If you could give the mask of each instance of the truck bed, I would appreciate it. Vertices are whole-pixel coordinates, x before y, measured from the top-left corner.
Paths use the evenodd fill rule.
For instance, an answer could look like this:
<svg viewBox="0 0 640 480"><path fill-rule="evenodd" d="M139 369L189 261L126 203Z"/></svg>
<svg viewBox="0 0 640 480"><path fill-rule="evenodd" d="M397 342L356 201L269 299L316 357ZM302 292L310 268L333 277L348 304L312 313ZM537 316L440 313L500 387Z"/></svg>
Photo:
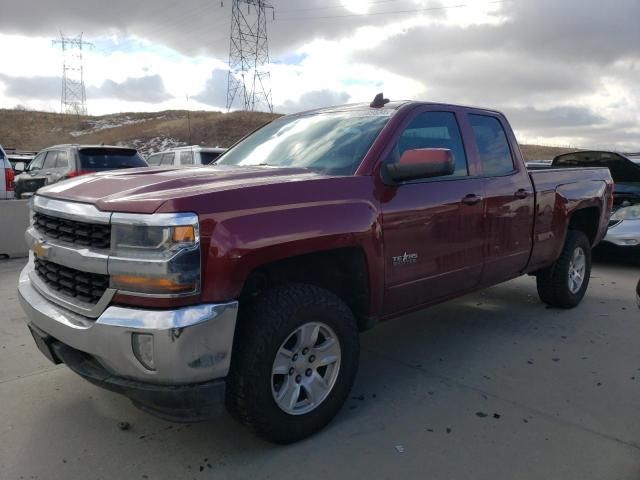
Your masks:
<svg viewBox="0 0 640 480"><path fill-rule="evenodd" d="M533 248L528 270L534 271L549 262L549 258L557 258L560 253L566 233L566 217L579 208L593 208L601 212L610 207L601 204L604 198L611 198L611 192L613 185L609 170L605 168L589 168L569 169L565 168L553 169L530 170L529 175L533 185L536 197L536 213L533 236ZM608 221L608 217L600 215L600 223L593 239L594 244L598 243L606 233ZM611 191L606 195L607 189Z"/></svg>

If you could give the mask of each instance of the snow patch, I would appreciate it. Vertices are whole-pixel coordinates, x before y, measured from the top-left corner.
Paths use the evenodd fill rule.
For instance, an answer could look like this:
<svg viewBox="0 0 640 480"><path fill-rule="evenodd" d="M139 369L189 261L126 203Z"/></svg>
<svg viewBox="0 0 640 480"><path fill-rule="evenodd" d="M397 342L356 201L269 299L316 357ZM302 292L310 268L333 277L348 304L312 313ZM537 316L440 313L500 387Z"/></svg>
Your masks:
<svg viewBox="0 0 640 480"><path fill-rule="evenodd" d="M96 120L87 120L83 122L83 129L69 132L71 136L76 137L93 133L100 131L138 123L143 123L149 120L159 120L165 118L165 115L151 118L132 118L126 114L125 116L114 118L107 118Z"/></svg>
<svg viewBox="0 0 640 480"><path fill-rule="evenodd" d="M154 137L141 139L135 139L125 142L119 142L118 145L123 146L127 146L135 148L144 156L147 157L152 154L173 148L187 145L188 143L172 137L158 136Z"/></svg>

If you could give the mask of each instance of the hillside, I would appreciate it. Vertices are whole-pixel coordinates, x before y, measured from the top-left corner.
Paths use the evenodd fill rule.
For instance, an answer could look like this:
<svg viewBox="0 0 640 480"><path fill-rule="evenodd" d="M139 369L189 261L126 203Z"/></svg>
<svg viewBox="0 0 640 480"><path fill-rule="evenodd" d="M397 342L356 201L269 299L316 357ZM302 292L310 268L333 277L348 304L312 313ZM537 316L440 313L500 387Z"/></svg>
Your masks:
<svg viewBox="0 0 640 480"><path fill-rule="evenodd" d="M280 115L258 112L233 112L226 114L219 112L189 112L191 131L191 139L189 133L189 124L186 111L166 111L154 113L125 113L102 116L79 117L53 113L0 109L0 144L22 150L37 150L51 145L66 143L95 144L101 143L132 146L138 148L144 155L175 146L190 144L199 144L211 146L228 146L258 127L270 121Z"/></svg>
<svg viewBox="0 0 640 480"><path fill-rule="evenodd" d="M260 112L234 112L228 113L196 111L166 111L154 113L124 113L101 116L79 117L54 113L0 109L0 145L14 147L20 150L37 150L51 145L65 143L95 144L100 143L133 146L145 155L171 147L190 144L198 144L210 146L228 146L258 127L280 115ZM567 148L532 145L520 145L526 160L543 159L550 159L554 156L572 150ZM191 139L189 133L188 112L191 126Z"/></svg>

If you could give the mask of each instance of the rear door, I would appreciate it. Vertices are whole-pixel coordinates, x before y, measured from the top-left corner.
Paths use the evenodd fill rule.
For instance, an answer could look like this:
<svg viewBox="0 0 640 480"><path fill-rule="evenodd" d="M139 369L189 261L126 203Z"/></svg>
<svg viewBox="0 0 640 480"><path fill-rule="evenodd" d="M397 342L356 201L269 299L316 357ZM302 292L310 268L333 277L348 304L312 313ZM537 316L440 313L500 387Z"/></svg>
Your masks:
<svg viewBox="0 0 640 480"><path fill-rule="evenodd" d="M483 264L483 189L484 179L471 176L468 161L467 148L463 141L459 121L460 113L456 110L432 110L433 107L423 107L417 111L401 131L386 162L396 162L407 149L430 148L447 148L453 152L456 166L454 175L409 182L398 185L385 185L381 194L381 205L383 221L385 276L385 313L390 314L442 299L473 288L479 283Z"/></svg>
<svg viewBox="0 0 640 480"><path fill-rule="evenodd" d="M535 200L533 188L529 175L523 163L518 161L515 153L519 147L511 130L504 122L501 114L485 113L469 113L467 117L474 142L473 148L480 170L479 174L484 178L485 206L485 249L484 254L485 264L481 279L483 285L498 283L518 275L524 270L528 262L532 247Z"/></svg>

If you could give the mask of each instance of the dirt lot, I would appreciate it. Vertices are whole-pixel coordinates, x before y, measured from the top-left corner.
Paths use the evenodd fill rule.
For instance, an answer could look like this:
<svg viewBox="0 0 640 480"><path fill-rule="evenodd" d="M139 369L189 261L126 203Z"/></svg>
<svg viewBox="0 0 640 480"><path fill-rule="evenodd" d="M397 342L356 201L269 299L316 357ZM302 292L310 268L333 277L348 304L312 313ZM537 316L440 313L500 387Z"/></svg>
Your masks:
<svg viewBox="0 0 640 480"><path fill-rule="evenodd" d="M579 308L569 311L546 309L537 299L533 278L524 278L385 324L363 335L361 366L352 397L329 428L304 442L283 448L265 443L225 415L211 422L189 425L174 425L142 413L123 398L90 385L62 366L52 366L36 349L26 329L15 291L21 260L0 261L0 433L0 479L69 479L314 478L550 479L640 479L640 315L632 292L640 270L624 261L597 263L586 300ZM119 422L128 422L129 429L119 429Z"/></svg>

